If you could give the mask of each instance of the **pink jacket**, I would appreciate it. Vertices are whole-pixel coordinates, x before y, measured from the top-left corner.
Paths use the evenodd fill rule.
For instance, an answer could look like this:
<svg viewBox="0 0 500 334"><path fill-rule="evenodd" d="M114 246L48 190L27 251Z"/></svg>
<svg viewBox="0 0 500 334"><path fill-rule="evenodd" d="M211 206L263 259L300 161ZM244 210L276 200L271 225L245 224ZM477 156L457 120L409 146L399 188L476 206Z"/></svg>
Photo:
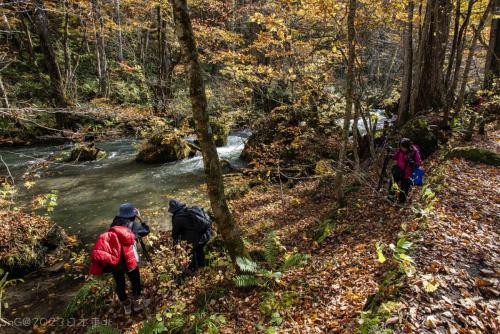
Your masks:
<svg viewBox="0 0 500 334"><path fill-rule="evenodd" d="M411 151L406 153L400 149L394 154L393 158L396 162L399 168L404 171L404 178L407 179L411 178L414 167L422 165L422 162L419 150L417 146L413 145ZM417 166L411 166L407 164L407 160L414 160Z"/></svg>

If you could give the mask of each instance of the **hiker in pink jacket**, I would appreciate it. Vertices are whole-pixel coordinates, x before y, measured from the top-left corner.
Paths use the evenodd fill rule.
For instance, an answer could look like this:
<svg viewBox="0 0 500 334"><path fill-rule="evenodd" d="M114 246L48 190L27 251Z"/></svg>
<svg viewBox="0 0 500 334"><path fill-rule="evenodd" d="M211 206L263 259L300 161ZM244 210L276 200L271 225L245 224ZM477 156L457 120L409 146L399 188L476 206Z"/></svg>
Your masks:
<svg viewBox="0 0 500 334"><path fill-rule="evenodd" d="M413 171L416 167L420 167L422 164L420 153L418 147L412 143L410 139L404 137L399 144L399 148L393 156L396 163L392 169L393 182L397 183L399 187L399 203L404 203L405 202L410 189L413 183L411 179ZM393 189L393 185L391 181L390 192L391 198L394 198L395 193Z"/></svg>

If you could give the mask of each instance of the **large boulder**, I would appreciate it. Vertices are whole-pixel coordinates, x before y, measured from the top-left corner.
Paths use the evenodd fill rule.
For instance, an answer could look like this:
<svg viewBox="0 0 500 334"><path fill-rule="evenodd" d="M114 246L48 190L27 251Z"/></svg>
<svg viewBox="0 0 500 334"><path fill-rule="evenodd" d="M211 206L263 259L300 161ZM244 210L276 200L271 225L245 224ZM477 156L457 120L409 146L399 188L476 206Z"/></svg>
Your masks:
<svg viewBox="0 0 500 334"><path fill-rule="evenodd" d="M82 145L77 145L72 149L69 158L66 160L69 162L79 162L92 161L103 158L107 155L105 152L97 148L92 144L84 144Z"/></svg>
<svg viewBox="0 0 500 334"><path fill-rule="evenodd" d="M171 162L194 156L196 152L189 144L176 133L169 133L165 134L155 134L146 142L140 145L139 152L136 157L136 161L146 163L164 163Z"/></svg>
<svg viewBox="0 0 500 334"><path fill-rule="evenodd" d="M429 126L426 120L422 118L417 118L410 121L403 126L400 131L403 137L406 137L412 140L413 143L419 147L422 158L424 159L430 155L437 150L438 146L438 138L436 135Z"/></svg>

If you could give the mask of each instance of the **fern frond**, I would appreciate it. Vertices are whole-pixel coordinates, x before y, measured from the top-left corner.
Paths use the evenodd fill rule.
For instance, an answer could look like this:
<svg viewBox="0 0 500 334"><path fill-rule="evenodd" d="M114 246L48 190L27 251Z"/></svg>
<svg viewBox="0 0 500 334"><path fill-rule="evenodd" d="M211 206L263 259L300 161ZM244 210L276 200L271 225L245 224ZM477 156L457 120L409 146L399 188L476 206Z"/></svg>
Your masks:
<svg viewBox="0 0 500 334"><path fill-rule="evenodd" d="M249 273L255 273L258 271L258 267L257 263L246 257L236 257L236 262L239 268L242 272Z"/></svg>
<svg viewBox="0 0 500 334"><path fill-rule="evenodd" d="M277 260L280 250L281 246L282 247L278 236L277 236L275 231L273 231L267 235L265 242L265 248L264 253L266 261L273 267L276 265Z"/></svg>
<svg viewBox="0 0 500 334"><path fill-rule="evenodd" d="M297 253L295 254L285 256L284 260L280 267L280 271L285 271L290 268L293 267L299 266L306 262L310 255L301 253Z"/></svg>
<svg viewBox="0 0 500 334"><path fill-rule="evenodd" d="M252 287L253 286L258 286L260 282L260 280L256 277L252 275L237 275L233 280L236 286L240 288Z"/></svg>
<svg viewBox="0 0 500 334"><path fill-rule="evenodd" d="M119 334L121 333L120 330L112 326L108 325L101 324L99 325L95 325L90 328L86 331L86 334Z"/></svg>
<svg viewBox="0 0 500 334"><path fill-rule="evenodd" d="M138 334L156 334L163 333L166 329L165 325L164 325L163 321L154 318L144 322L141 328L139 329Z"/></svg>

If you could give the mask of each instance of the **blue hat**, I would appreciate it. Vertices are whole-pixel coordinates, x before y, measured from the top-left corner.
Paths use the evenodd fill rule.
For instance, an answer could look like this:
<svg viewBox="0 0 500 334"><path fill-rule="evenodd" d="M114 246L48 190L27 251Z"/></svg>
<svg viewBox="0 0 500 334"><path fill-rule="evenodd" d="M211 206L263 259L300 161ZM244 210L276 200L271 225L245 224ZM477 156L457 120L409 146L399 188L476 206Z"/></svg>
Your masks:
<svg viewBox="0 0 500 334"><path fill-rule="evenodd" d="M131 203L127 203L120 205L118 215L118 217L125 218L132 218L136 216L136 210L133 204Z"/></svg>

